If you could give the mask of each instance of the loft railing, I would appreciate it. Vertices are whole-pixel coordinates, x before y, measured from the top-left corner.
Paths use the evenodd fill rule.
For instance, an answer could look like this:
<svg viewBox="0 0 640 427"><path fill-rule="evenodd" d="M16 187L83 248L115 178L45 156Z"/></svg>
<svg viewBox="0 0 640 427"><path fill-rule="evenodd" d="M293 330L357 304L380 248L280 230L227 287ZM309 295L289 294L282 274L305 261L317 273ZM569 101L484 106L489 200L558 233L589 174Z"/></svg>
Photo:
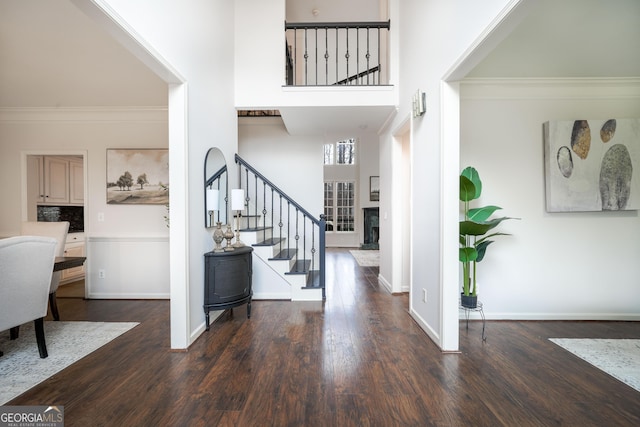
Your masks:
<svg viewBox="0 0 640 427"><path fill-rule="evenodd" d="M294 259L293 267L290 274L307 274L307 287L322 288L322 298L326 299L325 286L325 230L326 222L323 214L317 219L240 157L236 153L235 161L239 165L239 187L245 190L248 230L257 231L263 242L270 245L278 246L277 257ZM267 233L270 228L272 233Z"/></svg>
<svg viewBox="0 0 640 427"><path fill-rule="evenodd" d="M337 22L315 23L285 23L286 49L286 62L285 66L286 84L290 86L368 85L388 85L388 34L390 27L390 21L375 21L373 22Z"/></svg>

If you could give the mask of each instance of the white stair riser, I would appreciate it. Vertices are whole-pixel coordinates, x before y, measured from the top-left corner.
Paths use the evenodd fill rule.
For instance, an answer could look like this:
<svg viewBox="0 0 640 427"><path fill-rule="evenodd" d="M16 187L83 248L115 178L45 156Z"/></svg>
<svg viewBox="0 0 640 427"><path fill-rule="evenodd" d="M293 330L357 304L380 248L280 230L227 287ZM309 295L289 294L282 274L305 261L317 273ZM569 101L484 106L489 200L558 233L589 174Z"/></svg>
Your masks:
<svg viewBox="0 0 640 427"><path fill-rule="evenodd" d="M303 274L287 274L291 269L295 263L295 259L289 260L272 260L268 259L275 256L283 249L287 248L283 242L282 249L279 245L271 246L253 246L255 256L261 259L266 266L286 283L290 286L292 301L322 301L322 289L302 289L306 286L307 276ZM254 245L264 240L264 235L262 231L242 231L240 237L242 242L246 245ZM276 290L280 296L281 292L276 284L274 290L270 290L269 283L274 278L269 278L266 283L260 283L260 287L263 291L265 295L276 295ZM254 274L254 283L261 279ZM266 235L270 238L270 229L268 229ZM254 273L260 270L254 268Z"/></svg>

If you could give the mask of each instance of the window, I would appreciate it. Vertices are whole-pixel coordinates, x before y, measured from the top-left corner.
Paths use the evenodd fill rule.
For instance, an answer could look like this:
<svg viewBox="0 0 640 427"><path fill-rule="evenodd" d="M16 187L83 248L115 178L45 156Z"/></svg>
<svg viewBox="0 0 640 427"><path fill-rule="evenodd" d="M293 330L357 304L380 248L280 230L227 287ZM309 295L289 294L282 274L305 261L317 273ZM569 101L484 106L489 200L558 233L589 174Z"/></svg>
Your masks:
<svg viewBox="0 0 640 427"><path fill-rule="evenodd" d="M337 232L351 232L355 231L355 182L351 181L339 181L335 182L324 182L324 212L327 224L326 230Z"/></svg>
<svg viewBox="0 0 640 427"><path fill-rule="evenodd" d="M350 138L350 139L339 141L334 144L333 143L324 145L324 165L355 165L355 154L356 149L355 138Z"/></svg>
<svg viewBox="0 0 640 427"><path fill-rule="evenodd" d="M332 144L325 144L324 147L324 165L332 165L334 162L334 145Z"/></svg>

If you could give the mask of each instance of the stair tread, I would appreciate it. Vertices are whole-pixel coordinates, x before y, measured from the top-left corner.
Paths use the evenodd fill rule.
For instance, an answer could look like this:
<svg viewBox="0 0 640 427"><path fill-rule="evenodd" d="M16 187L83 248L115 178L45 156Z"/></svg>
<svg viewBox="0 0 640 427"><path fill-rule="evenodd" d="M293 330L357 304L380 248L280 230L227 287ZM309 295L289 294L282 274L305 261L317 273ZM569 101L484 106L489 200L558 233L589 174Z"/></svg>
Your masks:
<svg viewBox="0 0 640 427"><path fill-rule="evenodd" d="M258 232L268 230L274 228L270 226L259 226L257 227L251 227L241 228L240 231L243 232Z"/></svg>
<svg viewBox="0 0 640 427"><path fill-rule="evenodd" d="M296 249L285 249L276 255L276 256L269 258L269 260L290 260L294 257L296 253Z"/></svg>
<svg viewBox="0 0 640 427"><path fill-rule="evenodd" d="M319 270L314 270L309 272L307 279L307 284L301 289L317 289L321 288L320 283L320 277Z"/></svg>
<svg viewBox="0 0 640 427"><path fill-rule="evenodd" d="M268 239L254 244L251 246L274 246L285 240L284 238L270 238Z"/></svg>
<svg viewBox="0 0 640 427"><path fill-rule="evenodd" d="M300 261L296 261L289 272L285 273L286 274L294 275L295 274L306 274L309 272L309 268L311 264L311 260L298 260Z"/></svg>

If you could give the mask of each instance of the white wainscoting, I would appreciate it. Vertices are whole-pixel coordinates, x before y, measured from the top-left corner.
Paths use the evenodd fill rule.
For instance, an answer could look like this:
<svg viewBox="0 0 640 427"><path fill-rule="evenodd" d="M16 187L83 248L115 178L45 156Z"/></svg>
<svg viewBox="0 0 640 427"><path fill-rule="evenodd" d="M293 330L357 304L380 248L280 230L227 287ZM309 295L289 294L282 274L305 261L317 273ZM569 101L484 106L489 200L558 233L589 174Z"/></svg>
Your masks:
<svg viewBox="0 0 640 427"><path fill-rule="evenodd" d="M87 273L86 277L87 285L87 297L94 299L169 299L170 295L169 262L169 238L164 236L139 236L135 237L87 237Z"/></svg>

